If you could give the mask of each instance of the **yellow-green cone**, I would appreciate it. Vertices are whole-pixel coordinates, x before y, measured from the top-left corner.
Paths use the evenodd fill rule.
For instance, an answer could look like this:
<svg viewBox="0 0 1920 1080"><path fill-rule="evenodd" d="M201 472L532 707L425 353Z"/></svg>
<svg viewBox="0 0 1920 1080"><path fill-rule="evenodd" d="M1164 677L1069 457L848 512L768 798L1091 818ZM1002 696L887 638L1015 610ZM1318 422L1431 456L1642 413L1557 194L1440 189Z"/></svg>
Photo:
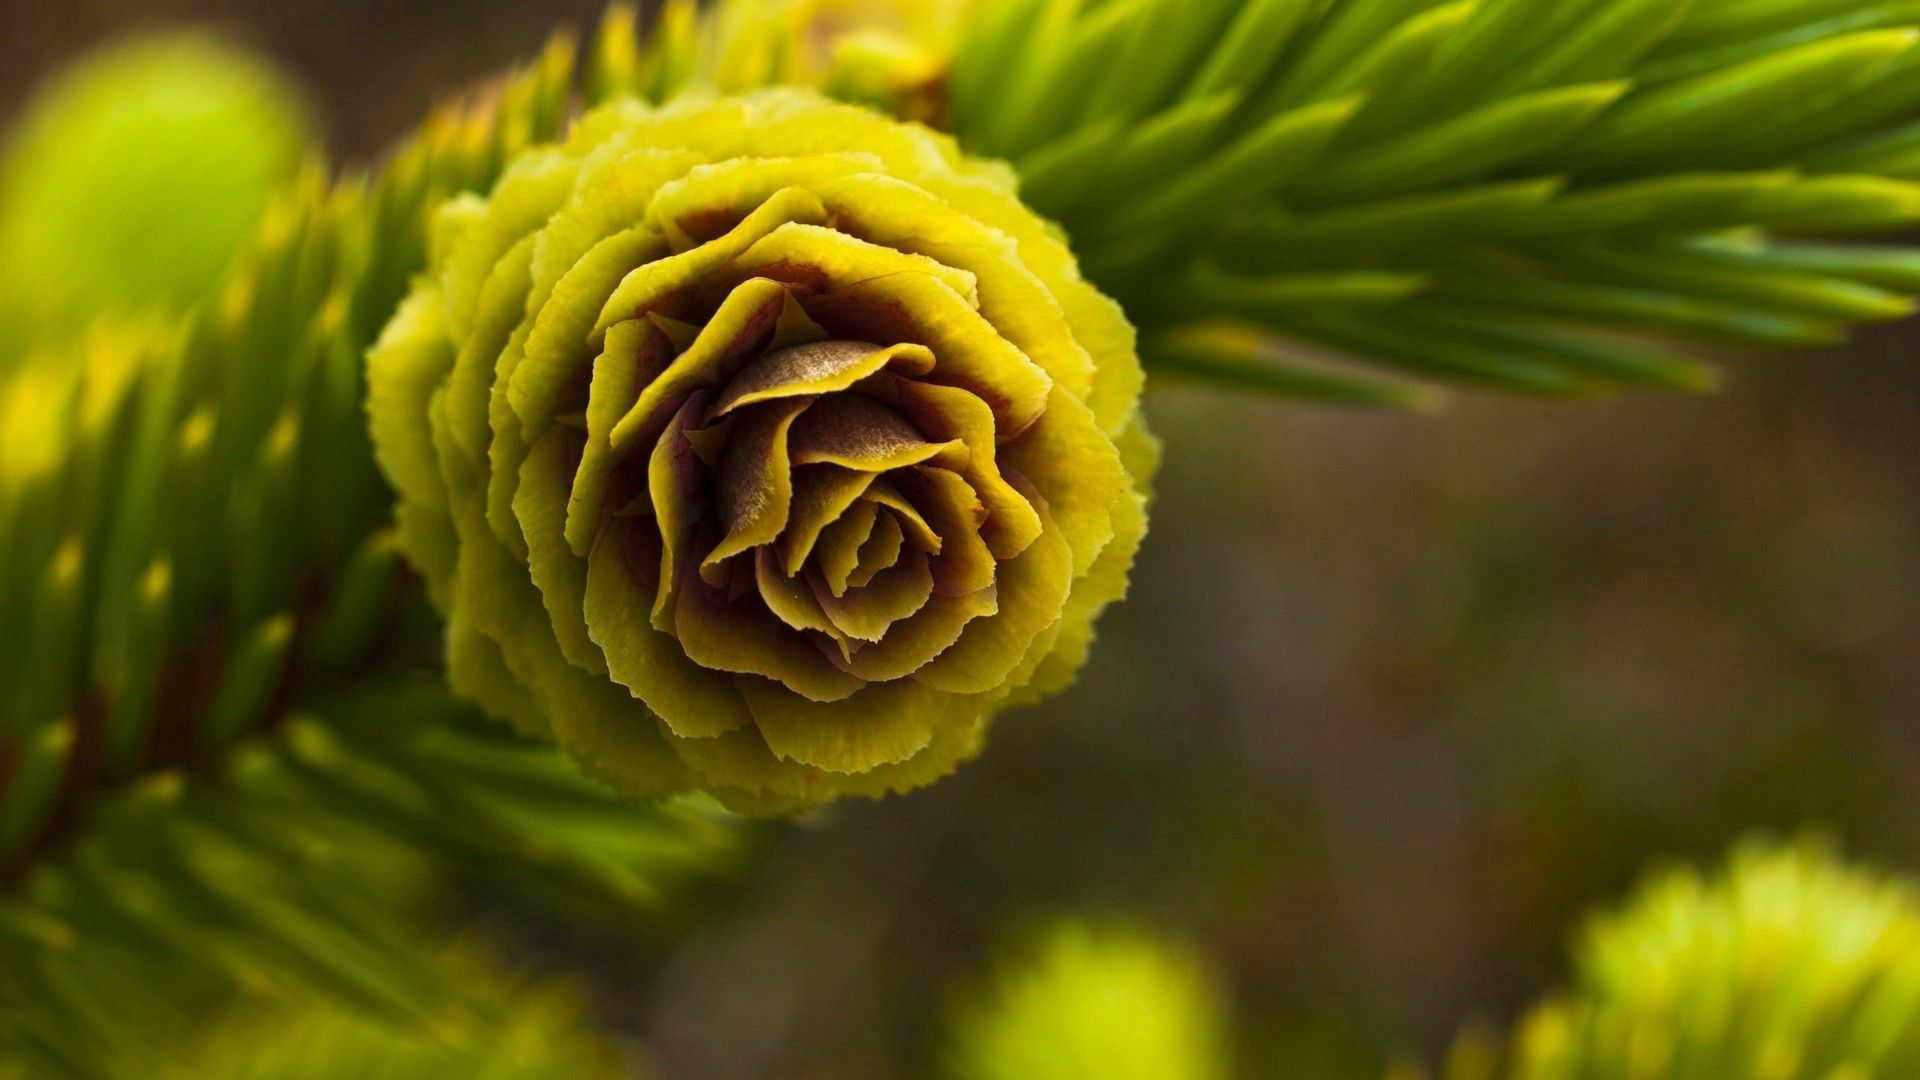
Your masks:
<svg viewBox="0 0 1920 1080"><path fill-rule="evenodd" d="M386 330L370 361L370 415L381 464L400 492L400 537L448 620L449 675L456 689L527 729L548 734L590 770L636 798L701 787L742 809L767 812L928 784L978 750L985 720L1000 706L1065 686L1084 658L1098 611L1121 595L1140 536L1154 449L1136 410L1142 374L1120 309L1084 282L1059 235L1019 203L1005 168L962 158L944 136L798 91L652 107L623 102L588 113L561 145L527 151L486 198L457 199L441 212L430 268Z"/></svg>

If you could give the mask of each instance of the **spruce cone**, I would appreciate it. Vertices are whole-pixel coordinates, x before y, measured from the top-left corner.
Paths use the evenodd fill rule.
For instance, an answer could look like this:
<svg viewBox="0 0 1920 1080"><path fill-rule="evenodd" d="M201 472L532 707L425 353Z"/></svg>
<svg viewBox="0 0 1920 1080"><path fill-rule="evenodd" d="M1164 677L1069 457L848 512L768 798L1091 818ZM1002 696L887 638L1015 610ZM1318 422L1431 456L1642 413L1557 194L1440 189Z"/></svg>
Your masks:
<svg viewBox="0 0 1920 1080"><path fill-rule="evenodd" d="M802 92L783 91L657 108L620 102L586 115L561 145L526 151L487 197L456 200L442 211L431 265L374 350L370 366L372 428L383 467L399 491L401 540L447 619L452 683L490 710L551 737L592 771L637 798L702 787L741 809L770 812L930 783L977 750L985 721L1001 705L1065 686L1084 658L1098 611L1121 595L1144 525L1145 490L1155 452L1136 411L1141 373L1122 312L1082 280L1059 235L1019 203L1007 170L961 157L947 138Z"/></svg>

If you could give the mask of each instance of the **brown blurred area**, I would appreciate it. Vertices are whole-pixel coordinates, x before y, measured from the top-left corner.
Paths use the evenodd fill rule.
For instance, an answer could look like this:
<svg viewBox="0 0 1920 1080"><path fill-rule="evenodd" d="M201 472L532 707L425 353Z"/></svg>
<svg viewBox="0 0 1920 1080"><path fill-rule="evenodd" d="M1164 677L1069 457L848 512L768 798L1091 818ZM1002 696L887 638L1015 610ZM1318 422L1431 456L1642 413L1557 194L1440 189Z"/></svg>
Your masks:
<svg viewBox="0 0 1920 1080"><path fill-rule="evenodd" d="M1828 355L1741 358L1724 393L1554 404L1467 393L1437 418L1244 401L1185 387L1156 387L1149 409L1168 450L1151 532L1129 602L1108 616L1093 662L1071 694L1001 721L983 759L949 782L906 799L844 807L777 831L770 858L747 880L688 915L674 941L624 943L593 927L544 925L534 937L544 962L593 972L604 1017L645 1041L669 1077L852 1077L921 1071L935 1058L938 1009L1007 929L1052 912L1126 912L1194 934L1226 967L1245 1032L1248 1076L1364 1076L1384 1046L1433 1051L1469 1018L1501 1022L1559 976L1578 913L1617 897L1647 865L1669 858L1709 860L1746 832L1826 829L1858 855L1920 868L1920 328L1891 326ZM0 0L0 100L10 104L67 55L129 31L193 22L224 28L285 61L322 102L336 155L363 159L404 131L434 96L533 51L552 26L590 23L599 3L368 3L84 0L58 5Z"/></svg>
<svg viewBox="0 0 1920 1080"><path fill-rule="evenodd" d="M370 157L415 124L432 102L505 65L526 58L558 27L590 28L607 6L597 0L549 0L541 3L483 0L75 0L50 4L26 0L0 0L0 102L14 103L64 60L89 46L132 34L186 25L212 28L269 53L303 81L323 105L331 151L348 161Z"/></svg>

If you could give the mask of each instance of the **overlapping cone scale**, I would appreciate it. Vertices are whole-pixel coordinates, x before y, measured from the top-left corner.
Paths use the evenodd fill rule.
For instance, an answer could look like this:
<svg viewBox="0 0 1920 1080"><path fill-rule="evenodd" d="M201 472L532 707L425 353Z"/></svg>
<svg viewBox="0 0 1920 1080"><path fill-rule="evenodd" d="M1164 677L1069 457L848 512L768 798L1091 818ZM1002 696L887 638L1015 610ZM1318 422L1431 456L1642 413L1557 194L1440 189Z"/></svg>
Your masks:
<svg viewBox="0 0 1920 1080"><path fill-rule="evenodd" d="M1020 204L1007 169L963 158L943 136L795 90L654 107L620 102L584 115L561 144L526 151L487 196L453 200L437 219L431 263L370 357L370 415L380 463L399 492L399 534L447 620L449 677L459 691L528 730L548 735L593 772L638 799L699 787L742 809L769 812L928 784L974 753L995 709L1065 686L1084 659L1099 610L1120 596L1145 523L1145 494L1156 451L1136 411L1141 375L1125 316L1081 278L1061 236Z"/></svg>

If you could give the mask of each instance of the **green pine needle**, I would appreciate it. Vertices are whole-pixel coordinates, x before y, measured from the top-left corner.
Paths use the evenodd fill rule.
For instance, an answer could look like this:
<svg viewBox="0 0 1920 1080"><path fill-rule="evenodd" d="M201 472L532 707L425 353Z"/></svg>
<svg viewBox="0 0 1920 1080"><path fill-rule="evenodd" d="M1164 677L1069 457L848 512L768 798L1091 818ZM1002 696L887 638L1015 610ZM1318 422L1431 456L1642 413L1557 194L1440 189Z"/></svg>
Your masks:
<svg viewBox="0 0 1920 1080"><path fill-rule="evenodd" d="M388 533L391 504L365 441L361 355L426 257L428 212L450 194L486 187L515 149L557 135L574 87L573 49L561 44L475 101L443 107L375 178L309 176L273 202L246 252L210 301L186 314L106 322L79 336L53 338L0 375L0 631L0 897L0 928L10 960L0 978L0 1058L26 1060L32 1076L112 1076L116 1060L152 1060L165 1048L153 1040L240 992L311 993L400 1025L428 1023L422 1006L455 995L415 963L403 912L419 913L428 868L505 872L564 901L629 912L655 901L682 870L711 869L734 848L730 833L697 808L638 809L615 801L562 758L474 724L440 683L390 685L395 673L431 664L430 633Z"/></svg>
<svg viewBox="0 0 1920 1080"><path fill-rule="evenodd" d="M1911 253L1821 243L1822 259L1798 259L1811 238L1898 232L1920 222L1920 134L1909 124L1920 87L1920 5L1874 0L1454 0L984 0L953 52L949 124L967 147L1017 161L1029 201L1064 224L1090 274L1134 313L1157 368L1253 392L1325 397L1324 381L1252 376L1287 338L1428 381L1460 381L1526 391L1585 394L1638 385L1696 390L1716 381L1685 350L1693 341L1769 347L1827 344L1855 325L1900 318L1912 311L1913 283L1879 269ZM1357 272L1418 277L1425 287L1395 304L1341 295L1336 283ZM1201 362L1177 343L1188 325L1241 323L1239 352ZM1331 282L1320 302L1250 306L1245 295L1276 278L1303 292L1315 276Z"/></svg>
<svg viewBox="0 0 1920 1080"><path fill-rule="evenodd" d="M449 977L420 946L440 878L451 870L538 892L545 900L630 922L688 884L730 868L742 852L737 831L715 810L688 803L640 809L608 795L549 749L497 731L449 697L437 680L381 685L290 718L273 740L257 743L209 775L154 774L89 807L89 828L59 858L40 861L0 899L0 932L10 961L0 973L0 1060L26 1060L33 1076L130 1076L129 1064L169 1059L173 1041L202 1014L246 997L330 1002L328 1024L368 1032L383 1027L395 1052L484 1005L488 984Z"/></svg>
<svg viewBox="0 0 1920 1080"><path fill-rule="evenodd" d="M536 982L503 973L477 947L459 946L426 955L422 961L445 983L462 987L462 1002L433 1016L431 1025L399 1025L344 1007L329 997L309 993L244 999L224 1008L208 1023L191 1028L184 1041L158 1061L138 1058L114 1063L109 1075L119 1080L547 1080L612 1080L633 1075L616 1044L586 1027L579 998L566 984Z"/></svg>

